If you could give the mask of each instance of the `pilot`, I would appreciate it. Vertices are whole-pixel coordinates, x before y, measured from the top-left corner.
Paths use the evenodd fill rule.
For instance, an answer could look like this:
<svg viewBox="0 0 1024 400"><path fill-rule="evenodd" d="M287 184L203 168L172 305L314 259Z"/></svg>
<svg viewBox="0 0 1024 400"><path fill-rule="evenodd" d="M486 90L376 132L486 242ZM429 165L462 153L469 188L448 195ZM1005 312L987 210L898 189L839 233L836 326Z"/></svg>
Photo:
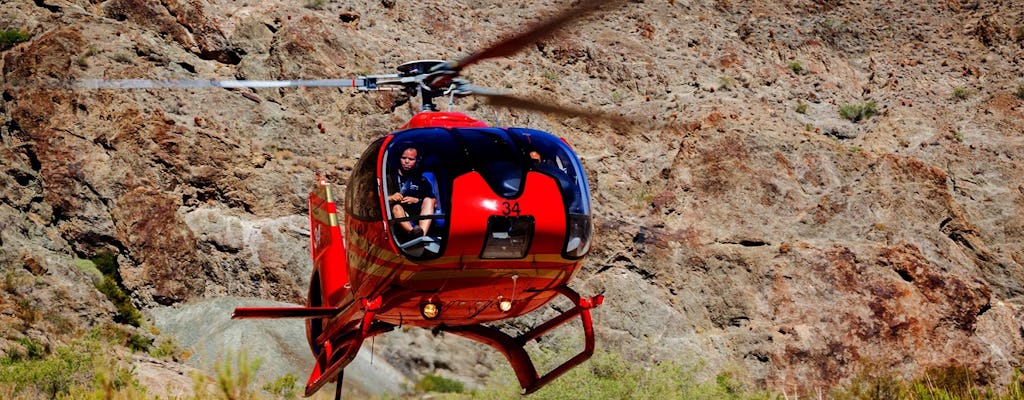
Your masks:
<svg viewBox="0 0 1024 400"><path fill-rule="evenodd" d="M418 217L422 215L429 215L433 214L436 201L431 183L420 172L418 149L409 146L402 153L396 173L398 191L388 197L392 204L392 215L396 218ZM429 218L419 220L403 221L398 224L401 229L400 234L409 240L426 235L433 220Z"/></svg>

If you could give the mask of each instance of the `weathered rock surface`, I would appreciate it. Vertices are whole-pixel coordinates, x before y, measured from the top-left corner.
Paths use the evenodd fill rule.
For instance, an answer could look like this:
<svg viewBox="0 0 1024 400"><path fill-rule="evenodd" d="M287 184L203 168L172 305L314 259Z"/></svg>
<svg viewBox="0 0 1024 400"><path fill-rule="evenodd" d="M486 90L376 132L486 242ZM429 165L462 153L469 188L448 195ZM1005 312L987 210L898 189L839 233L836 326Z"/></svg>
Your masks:
<svg viewBox="0 0 1024 400"><path fill-rule="evenodd" d="M880 4L876 2L658 1L631 2L585 19L509 58L473 65L466 73L478 84L539 98L650 119L667 127L626 131L582 119L490 108L467 98L456 106L479 117L552 131L572 142L589 170L594 195L598 242L574 286L586 293L604 292L608 301L595 312L601 346L634 355L636 362L697 357L708 361L709 370L730 369L747 381L775 389L808 393L845 382L869 363L913 376L935 366L965 365L995 383L1022 366L1024 314L1024 138L1024 10L1011 1ZM420 58L458 58L538 19L559 5L522 2L346 2L307 8L293 2L16 0L0 4L0 28L26 30L32 38L3 51L0 144L0 260L6 279L0 298L3 339L34 336L107 322L115 311L73 261L105 253L116 255L124 283L137 306L150 310L156 325L168 324L189 307L229 296L302 302L308 279L305 195L316 171L341 184L367 142L401 125L412 113L406 98L392 93L362 94L333 89L73 91L60 83L77 78L246 79L332 78L390 72L395 64ZM469 352L475 345L414 330L379 337L377 351L409 377L436 371L478 385L501 358ZM874 104L874 115L855 122L839 116L841 106Z"/></svg>
<svg viewBox="0 0 1024 400"><path fill-rule="evenodd" d="M229 363L238 361L238 356L244 356L251 362L258 362L257 379L263 382L271 382L288 374L292 374L298 382L304 384L313 365L313 359L305 335L305 326L301 321L289 320L233 321L229 318L235 307L283 307L296 305L262 300L219 297L174 307L158 307L151 310L155 326L163 332L178 338L180 346L194 350L193 356L186 361L191 366L214 371L218 364L234 366ZM410 385L408 379L381 357L374 358L370 345L345 369L345 384L343 388L346 398L356 398L387 393L400 393L405 385Z"/></svg>

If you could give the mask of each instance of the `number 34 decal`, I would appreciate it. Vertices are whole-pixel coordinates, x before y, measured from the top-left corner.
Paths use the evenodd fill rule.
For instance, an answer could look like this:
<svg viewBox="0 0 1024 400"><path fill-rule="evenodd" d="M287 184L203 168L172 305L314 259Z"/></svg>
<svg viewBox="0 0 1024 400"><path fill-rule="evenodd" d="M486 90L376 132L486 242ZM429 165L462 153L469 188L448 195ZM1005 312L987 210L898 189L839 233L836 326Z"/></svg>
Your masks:
<svg viewBox="0 0 1024 400"><path fill-rule="evenodd" d="M504 216L508 216L513 215L517 216L521 215L521 209L518 201L508 202L510 201L502 202L500 210Z"/></svg>

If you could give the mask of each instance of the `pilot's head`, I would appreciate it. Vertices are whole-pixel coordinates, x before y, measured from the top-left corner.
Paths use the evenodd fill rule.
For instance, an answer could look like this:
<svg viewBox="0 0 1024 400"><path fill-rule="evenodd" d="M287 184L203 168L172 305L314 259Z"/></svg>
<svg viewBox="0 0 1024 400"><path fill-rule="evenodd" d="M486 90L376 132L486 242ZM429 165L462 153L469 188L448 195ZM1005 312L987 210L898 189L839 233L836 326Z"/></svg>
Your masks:
<svg viewBox="0 0 1024 400"><path fill-rule="evenodd" d="M410 171L416 168L418 159L418 153L417 149L410 147L403 151L400 160L401 171Z"/></svg>

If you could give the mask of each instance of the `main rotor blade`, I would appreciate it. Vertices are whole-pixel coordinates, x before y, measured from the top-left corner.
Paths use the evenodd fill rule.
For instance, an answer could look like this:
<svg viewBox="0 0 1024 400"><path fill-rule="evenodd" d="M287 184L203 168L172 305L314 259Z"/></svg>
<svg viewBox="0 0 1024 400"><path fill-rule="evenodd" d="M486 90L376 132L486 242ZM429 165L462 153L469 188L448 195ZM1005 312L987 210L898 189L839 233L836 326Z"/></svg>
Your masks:
<svg viewBox="0 0 1024 400"><path fill-rule="evenodd" d="M529 29L514 36L494 44L478 52L462 58L449 66L452 70L459 71L469 65L485 59L512 55L521 49L549 35L556 30L572 21L583 17L598 9L602 5L614 6L624 2L624 0L583 0L580 4L566 9L552 18L547 19Z"/></svg>
<svg viewBox="0 0 1024 400"><path fill-rule="evenodd" d="M641 121L615 114L602 111L582 109L533 100L523 98L486 90L473 90L474 95L484 97L487 104L498 107L515 108L561 115L571 117L578 117L586 119L594 119L609 123L617 127L623 127L640 124L643 125L649 125L649 121Z"/></svg>
<svg viewBox="0 0 1024 400"><path fill-rule="evenodd" d="M74 81L73 88L94 90L101 89L140 89L163 88L271 88L294 87L351 87L376 89L377 81L362 77L353 79L288 80L162 80L140 79L83 79Z"/></svg>

